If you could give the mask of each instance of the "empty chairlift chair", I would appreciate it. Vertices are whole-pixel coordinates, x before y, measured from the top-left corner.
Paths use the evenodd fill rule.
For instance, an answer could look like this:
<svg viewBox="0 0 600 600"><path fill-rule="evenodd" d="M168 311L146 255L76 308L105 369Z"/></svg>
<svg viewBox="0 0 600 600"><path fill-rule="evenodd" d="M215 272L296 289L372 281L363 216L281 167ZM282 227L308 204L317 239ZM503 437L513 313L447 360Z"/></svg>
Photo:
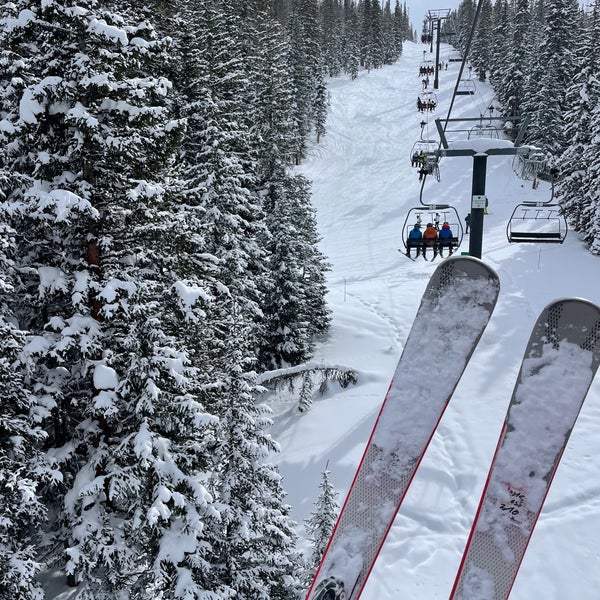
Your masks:
<svg viewBox="0 0 600 600"><path fill-rule="evenodd" d="M557 204L549 205L532 202L525 202L515 207L507 226L507 237L509 242L526 243L563 243L568 231L566 220L561 213L560 208Z"/></svg>
<svg viewBox="0 0 600 600"><path fill-rule="evenodd" d="M468 78L466 79L461 79L458 84L456 91L456 95L474 95L476 90L475 83L472 79Z"/></svg>
<svg viewBox="0 0 600 600"><path fill-rule="evenodd" d="M540 174L548 170L548 165L546 156L541 150L533 148L528 155L516 155L513 160L513 169L519 178L532 181L537 179Z"/></svg>
<svg viewBox="0 0 600 600"><path fill-rule="evenodd" d="M507 225L507 240L512 243L563 243L567 235L568 229L567 223L559 204L551 202L554 196L554 182L552 182L552 198L546 202L524 202L516 206Z"/></svg>
<svg viewBox="0 0 600 600"><path fill-rule="evenodd" d="M468 139L484 138L495 139L499 139L503 128L496 126L497 121L492 117L492 113L495 107L491 106L487 109L491 112L489 116L480 115L479 119L479 123L471 128L468 134Z"/></svg>

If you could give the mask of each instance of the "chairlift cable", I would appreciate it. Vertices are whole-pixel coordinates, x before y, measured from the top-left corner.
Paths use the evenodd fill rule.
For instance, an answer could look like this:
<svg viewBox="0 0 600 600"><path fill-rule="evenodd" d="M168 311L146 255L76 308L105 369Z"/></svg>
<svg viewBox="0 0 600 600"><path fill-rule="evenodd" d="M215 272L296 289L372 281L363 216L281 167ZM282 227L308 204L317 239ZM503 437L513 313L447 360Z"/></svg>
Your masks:
<svg viewBox="0 0 600 600"><path fill-rule="evenodd" d="M452 96L446 120L443 127L444 134L445 133L448 121L450 119L452 110L464 69L467 62L474 34L483 2L483 0L479 0L469 36L465 50Z"/></svg>

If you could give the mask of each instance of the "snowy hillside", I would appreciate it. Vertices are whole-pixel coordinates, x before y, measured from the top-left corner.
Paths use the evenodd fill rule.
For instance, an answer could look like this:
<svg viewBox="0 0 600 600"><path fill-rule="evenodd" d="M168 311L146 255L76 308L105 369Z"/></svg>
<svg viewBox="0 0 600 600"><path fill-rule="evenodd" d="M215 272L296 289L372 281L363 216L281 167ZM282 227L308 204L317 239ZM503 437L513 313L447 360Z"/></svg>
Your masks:
<svg viewBox="0 0 600 600"><path fill-rule="evenodd" d="M302 416L293 404L276 403L273 433L283 449L278 460L302 535L303 520L313 511L321 475L326 463L342 503L408 333L422 293L436 263L410 261L399 253L401 229L409 209L418 205L419 181L409 159L413 143L419 138L419 123L425 116L416 110L416 98L422 87L418 71L424 46L405 42L403 56L397 64L360 75L354 82L346 78L331 80L327 134L299 169L313 181L313 199L317 208L323 250L331 262L329 303L334 317L330 338L318 349L316 361L346 365L359 371L359 384L346 389L333 388ZM497 271L502 287L494 314L444 416L362 596L363 600L443 599L449 596L530 331L542 308L557 297L578 296L600 304L599 260L590 255L572 231L563 245L507 244L506 223L515 205L522 200L548 200L550 187L542 182L537 190L514 175L511 158L489 157L486 190L490 205L485 221L483 260ZM597 599L600 583L597 542L600 533L600 379L595 378L552 487L512 593L511 600ZM469 212L472 158L443 158L440 183L428 177L423 200L454 204L462 218ZM478 82L476 95L457 98L451 117L478 117L493 100L493 90ZM446 115L460 63L453 63L440 74L439 109L429 117L430 135L434 135L433 118ZM424 345L422 361L430 360ZM468 235L461 250L468 250Z"/></svg>

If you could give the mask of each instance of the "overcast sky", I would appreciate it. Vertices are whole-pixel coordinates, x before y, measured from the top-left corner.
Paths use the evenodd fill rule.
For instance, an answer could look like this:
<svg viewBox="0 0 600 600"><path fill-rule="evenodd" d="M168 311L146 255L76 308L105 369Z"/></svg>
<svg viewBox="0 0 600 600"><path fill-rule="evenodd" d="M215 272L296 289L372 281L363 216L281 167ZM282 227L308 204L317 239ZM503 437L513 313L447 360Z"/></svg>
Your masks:
<svg viewBox="0 0 600 600"><path fill-rule="evenodd" d="M450 9L454 10L458 8L461 0L406 0L406 4L409 11L410 19L413 26L417 31L420 36L423 19L427 12L427 11L435 9ZM579 5L584 6L592 6L592 0L579 0ZM402 6L405 0L400 0L400 5ZM392 8L396 2L392 0Z"/></svg>
<svg viewBox="0 0 600 600"><path fill-rule="evenodd" d="M408 9L411 22L414 27L420 36L423 19L429 10L438 9L449 9L456 10L461 0L406 0L406 4ZM401 0L399 5L403 6L403 0ZM394 4L392 1L392 7Z"/></svg>

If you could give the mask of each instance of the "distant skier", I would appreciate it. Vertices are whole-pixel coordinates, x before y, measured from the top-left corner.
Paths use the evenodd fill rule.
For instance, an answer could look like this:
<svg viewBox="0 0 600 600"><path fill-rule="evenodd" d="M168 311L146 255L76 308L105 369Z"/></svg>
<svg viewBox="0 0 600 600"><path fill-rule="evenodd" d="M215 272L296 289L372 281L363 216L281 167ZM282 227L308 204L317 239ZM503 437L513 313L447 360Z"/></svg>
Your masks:
<svg viewBox="0 0 600 600"><path fill-rule="evenodd" d="M465 232L467 235L469 232L470 228L470 224L471 216L469 212L464 218L466 227Z"/></svg>

